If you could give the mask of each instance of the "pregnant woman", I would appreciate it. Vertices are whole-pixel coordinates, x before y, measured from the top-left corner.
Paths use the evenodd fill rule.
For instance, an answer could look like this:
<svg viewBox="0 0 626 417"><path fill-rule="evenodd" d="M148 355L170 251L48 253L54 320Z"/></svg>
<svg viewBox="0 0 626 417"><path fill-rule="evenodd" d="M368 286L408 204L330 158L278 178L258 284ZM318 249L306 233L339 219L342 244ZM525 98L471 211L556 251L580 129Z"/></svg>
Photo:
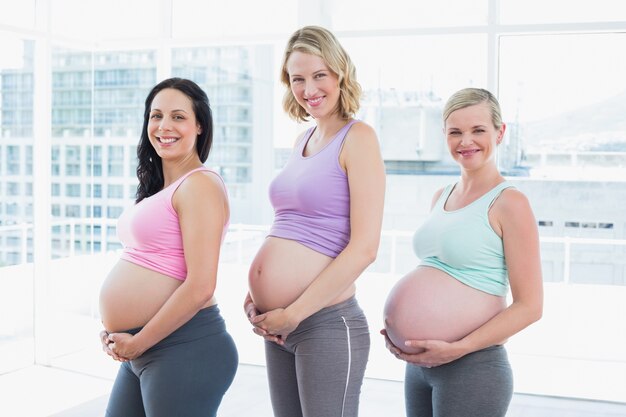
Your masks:
<svg viewBox="0 0 626 417"><path fill-rule="evenodd" d="M320 27L305 27L292 34L283 57L282 81L286 88L284 106L288 114L300 122L312 117L316 124L298 137L292 154L286 165L270 185L270 198L275 210L275 218L270 232L251 265L249 276L250 294L243 306L257 333L265 336L266 361L274 416L280 417L357 417L360 389L368 357L370 342L367 321L355 298L355 280L376 257L380 236L384 199L385 173L376 135L371 127L352 118L359 108L360 87L355 78L355 69L348 55L331 33Z"/></svg>
<svg viewBox="0 0 626 417"><path fill-rule="evenodd" d="M207 96L193 81L173 77L156 85L146 99L143 130L138 148L138 186L136 204L122 214L118 222L118 235L124 246L121 258L106 278L100 292L100 309L104 331L100 333L104 350L115 359L122 361L107 407L106 417L200 417L215 416L222 397L234 378L238 362L237 351L217 307L214 294L221 243L229 221L229 206L224 184L218 175L203 166L208 156L212 141L212 118Z"/></svg>
<svg viewBox="0 0 626 417"><path fill-rule="evenodd" d="M504 417L513 393L512 373L503 344L507 339L541 317L543 297L537 226L527 199L500 175L495 161L497 147L502 141L505 129L497 99L487 90L470 88L456 92L444 106L444 129L449 151L462 170L459 182L447 186L434 195L431 214L414 235L414 250L422 262L417 268L399 281L389 295L385 308L386 341L390 351L406 362L405 393L407 417ZM506 298L510 287L512 302L507 307Z"/></svg>

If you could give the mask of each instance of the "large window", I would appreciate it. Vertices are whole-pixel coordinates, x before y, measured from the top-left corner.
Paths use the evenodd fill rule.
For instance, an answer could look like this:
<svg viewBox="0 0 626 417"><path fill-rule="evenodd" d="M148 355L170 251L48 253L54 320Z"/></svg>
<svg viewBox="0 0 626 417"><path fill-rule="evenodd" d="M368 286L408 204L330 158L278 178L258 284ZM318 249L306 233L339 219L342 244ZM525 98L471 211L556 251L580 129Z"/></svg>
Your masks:
<svg viewBox="0 0 626 417"><path fill-rule="evenodd" d="M1 319L0 330L0 373L30 364L33 357L33 285L32 266L33 252L28 250L33 235L32 190L28 185L32 184L33 118L33 42L0 32L0 48L3 52L0 57L0 312ZM34 2L25 2L17 7L16 21L11 23L28 27L32 25ZM2 13L1 23L6 14Z"/></svg>
<svg viewBox="0 0 626 417"><path fill-rule="evenodd" d="M249 37L273 35L279 34L283 35L294 29L297 19L298 7L290 0L272 0L268 2L258 2L246 0L231 0L227 2L218 0L210 0L199 2L192 0L173 0L172 15L172 31L175 38L203 37L214 38L234 37L244 35Z"/></svg>
<svg viewBox="0 0 626 417"><path fill-rule="evenodd" d="M626 21L626 9L622 0L597 0L592 2L588 1L554 0L548 2L540 0L507 0L498 2L500 9L500 19L502 23L511 24L538 23L548 23L607 22Z"/></svg>
<svg viewBox="0 0 626 417"><path fill-rule="evenodd" d="M626 100L626 86L623 75L626 70L626 57L612 52L626 47L626 33L583 34L538 35L530 36L505 36L501 38L501 52L500 95L505 113L512 115L515 128L520 130L523 142L518 145L524 150L526 166L535 171L532 176L547 177L558 176L571 179L612 179L615 169L626 167L626 141L623 111Z"/></svg>
<svg viewBox="0 0 626 417"><path fill-rule="evenodd" d="M403 0L387 0L383 8L377 0L343 0L332 4L332 18L333 26L338 30L388 30L458 26L467 26L486 25L488 17L488 0L475 0L470 2L462 0L440 0L427 3Z"/></svg>
<svg viewBox="0 0 626 417"><path fill-rule="evenodd" d="M239 311L248 264L262 241L273 214L267 198L267 185L288 156L296 135L309 125L292 123L281 109L280 62L286 40L295 29L309 23L332 28L351 55L364 93L359 118L375 127L388 173L384 228L378 259L359 281L359 297L377 333L385 293L418 262L411 250L411 234L427 216L433 191L457 179L458 171L443 143L441 112L445 100L456 90L468 86L488 88L498 95L508 131L497 156L500 169L531 201L539 225L547 309L543 320L510 341L508 349L516 372L516 389L522 392L626 401L623 377L626 372L626 331L621 322L626 286L626 158L626 57L626 11L621 1L453 0L417 2L411 0L271 1L140 0L102 4L90 1L45 2L51 10L35 14L40 1L23 1L0 15L0 227L0 314L11 319L0 324L0 351L32 356L32 301L40 285L47 284L48 329L75 326L72 336L37 346L48 353L46 363L101 375L93 349L99 325L97 292L119 249L115 220L134 199L136 156L146 94L155 83L171 75L192 78L207 91L214 115L214 146L207 164L222 173L231 199L231 224L220 267L219 301L239 344L242 361L263 364L262 347ZM401 367L376 340L367 376L402 379ZM34 245L44 239L49 247L49 281L32 280ZM49 214L50 228L33 235L34 215ZM43 198L35 192L43 180L50 196ZM8 367L0 357L0 373ZM50 20L40 28L42 15Z"/></svg>

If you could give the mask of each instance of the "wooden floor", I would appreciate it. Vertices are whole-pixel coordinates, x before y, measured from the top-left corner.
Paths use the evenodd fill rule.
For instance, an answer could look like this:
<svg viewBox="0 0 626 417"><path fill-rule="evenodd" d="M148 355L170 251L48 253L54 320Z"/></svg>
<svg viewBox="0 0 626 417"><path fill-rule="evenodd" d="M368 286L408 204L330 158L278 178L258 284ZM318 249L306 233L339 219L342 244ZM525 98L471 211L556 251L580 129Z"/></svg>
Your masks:
<svg viewBox="0 0 626 417"><path fill-rule="evenodd" d="M111 382L111 378L99 378L56 368L35 366L0 376L0 416L8 417L103 417ZM547 397L516 394L506 417L626 417L626 404ZM264 366L241 365L235 380L224 399L218 417L240 417L245 416L272 417ZM402 383L384 380L366 379L362 391L360 411L360 417L371 417L404 416L403 395Z"/></svg>

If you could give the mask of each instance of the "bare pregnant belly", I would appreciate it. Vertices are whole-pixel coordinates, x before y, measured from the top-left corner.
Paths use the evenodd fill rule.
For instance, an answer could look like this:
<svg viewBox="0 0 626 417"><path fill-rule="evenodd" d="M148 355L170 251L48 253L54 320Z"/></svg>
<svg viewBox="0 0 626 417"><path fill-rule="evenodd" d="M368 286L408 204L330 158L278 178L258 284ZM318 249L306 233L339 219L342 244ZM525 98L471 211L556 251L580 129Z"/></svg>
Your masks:
<svg viewBox="0 0 626 417"><path fill-rule="evenodd" d="M101 288L99 300L102 323L108 332L117 332L143 326L154 316L174 292L183 282L152 270L140 266L124 260L120 260L109 273ZM213 298L205 307L215 303Z"/></svg>
<svg viewBox="0 0 626 417"><path fill-rule="evenodd" d="M315 251L295 241L291 240L272 237L268 237L259 250L251 265L249 272L249 289L253 300L259 311L263 312L279 308L285 308L298 298L317 277L334 259ZM353 284L343 293L333 298L327 305L333 305L345 300L354 294L355 288Z"/></svg>
<svg viewBox="0 0 626 417"><path fill-rule="evenodd" d="M441 270L429 267L418 267L398 281L391 291L387 299L384 311L385 326L392 342L401 349L410 353L417 352L404 346L405 340L444 340L450 342L459 340L479 327L507 307L505 297L495 296L467 286Z"/></svg>

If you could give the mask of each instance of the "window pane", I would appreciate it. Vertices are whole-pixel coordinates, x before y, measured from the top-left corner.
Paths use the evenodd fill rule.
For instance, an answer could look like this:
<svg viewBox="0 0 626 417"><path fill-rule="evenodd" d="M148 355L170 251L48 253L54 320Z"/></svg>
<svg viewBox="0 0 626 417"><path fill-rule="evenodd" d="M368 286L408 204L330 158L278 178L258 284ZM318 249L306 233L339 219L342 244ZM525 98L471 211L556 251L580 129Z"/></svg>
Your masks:
<svg viewBox="0 0 626 417"><path fill-rule="evenodd" d="M510 140L516 138L523 153L522 163L531 178L517 182L531 203L539 224L543 276L546 293L545 312L542 320L511 340L510 353L534 352L533 358L518 355L520 368L528 372L526 389L540 394L582 396L623 401L623 392L613 389L623 378L626 333L623 329L623 304L626 264L623 247L625 216L622 202L626 201L626 124L623 119L626 106L626 58L615 52L626 49L626 34L576 34L505 36L500 39L500 99ZM569 382L564 369L577 367L580 377L575 384ZM577 308L591 300L597 300L588 308ZM548 381L533 375L553 375ZM601 347L594 341L604 340ZM594 379L595 383L579 383Z"/></svg>
<svg viewBox="0 0 626 417"><path fill-rule="evenodd" d="M391 37L346 39L342 40L357 68L357 77L364 91L360 117L376 128L388 171L395 172L413 173L431 169L456 169L444 146L441 117L443 103L454 90L469 86L486 87L486 37L482 35L452 36Z"/></svg>
<svg viewBox="0 0 626 417"><path fill-rule="evenodd" d="M218 171L230 189L236 185L239 191L229 195L235 200L246 200L252 197L253 193L262 189L271 172L264 170L262 159L268 160L271 156L272 149L269 129L256 129L254 121L260 118L271 118L273 102L270 89L275 76L272 72L273 66L271 60L273 48L267 44L256 46L231 46L184 48L174 49L172 53L172 75L193 79L207 92L212 108L214 123L214 131L213 144L207 164Z"/></svg>
<svg viewBox="0 0 626 417"><path fill-rule="evenodd" d="M2 13L0 13L0 24L5 24L30 29L34 28L35 18L35 6L36 0L20 0L22 1L11 2L10 5L4 3Z"/></svg>
<svg viewBox="0 0 626 417"><path fill-rule="evenodd" d="M62 5L56 2L50 2L51 31L55 34L63 35L83 40L96 40L119 39L134 37L153 37L158 35L161 25L156 23L160 15L159 3L152 0L110 0L105 3L93 0L63 0Z"/></svg>
<svg viewBox="0 0 626 417"><path fill-rule="evenodd" d="M411 0L386 0L383 8L379 0L344 0L331 2L333 27L337 30L399 29L431 27L468 26L487 24L487 0L472 1L460 0L443 0L426 2Z"/></svg>
<svg viewBox="0 0 626 417"><path fill-rule="evenodd" d="M0 58L1 81L0 124L1 128L0 137L5 139L22 137L30 139L32 144L33 73L32 62L34 51L34 42L26 41L0 33L0 48L3 52Z"/></svg>
<svg viewBox="0 0 626 417"><path fill-rule="evenodd" d="M597 0L593 1L575 0L552 0L548 1L540 0L499 0L501 23L508 24L539 23L595 22L622 21L626 20L626 3L622 0Z"/></svg>
<svg viewBox="0 0 626 417"><path fill-rule="evenodd" d="M501 69L500 94L504 114L514 118L509 123L521 132L526 165L542 177L561 177L587 179L596 178L616 179L626 166L626 125L623 120L626 107L626 56L614 52L626 49L626 34L574 34L568 35L536 36L509 36L501 38L500 65Z"/></svg>
<svg viewBox="0 0 626 417"><path fill-rule="evenodd" d="M33 353L33 271L31 262L33 257L32 230L33 217L32 208L32 156L33 134L32 120L33 102L33 42L20 39L0 33L0 127L0 353L0 374L32 363ZM0 16L0 22L27 26L23 20L23 11L33 7L32 1L10 6L18 8L16 14L11 16L11 22Z"/></svg>
<svg viewBox="0 0 626 417"><path fill-rule="evenodd" d="M107 253L120 248L115 233L116 221L124 207L133 203L132 198L125 198L124 191L136 183L135 172L130 170L141 128L145 96L156 82L156 60L154 50L95 51L52 47L52 182L52 211L54 225L51 235L51 247L54 267L51 273L52 298L51 305L51 322L53 327L69 326L79 329L89 328L96 332L100 325L97 315L97 304L92 297L76 296L77 290L92 294L96 292L110 267L109 263L113 258ZM79 365L64 363L67 354L92 344L92 331L75 332L62 341L58 341L50 352L52 364L76 369ZM88 264L93 265L92 274L86 279L80 255L90 255Z"/></svg>
<svg viewBox="0 0 626 417"><path fill-rule="evenodd" d="M200 2L193 0L172 0L172 31L174 37L182 37L205 36L214 37L244 35L262 35L282 33L291 33L297 25L297 4L291 0L269 0L265 1L231 0L227 1L215 0L208 0Z"/></svg>

